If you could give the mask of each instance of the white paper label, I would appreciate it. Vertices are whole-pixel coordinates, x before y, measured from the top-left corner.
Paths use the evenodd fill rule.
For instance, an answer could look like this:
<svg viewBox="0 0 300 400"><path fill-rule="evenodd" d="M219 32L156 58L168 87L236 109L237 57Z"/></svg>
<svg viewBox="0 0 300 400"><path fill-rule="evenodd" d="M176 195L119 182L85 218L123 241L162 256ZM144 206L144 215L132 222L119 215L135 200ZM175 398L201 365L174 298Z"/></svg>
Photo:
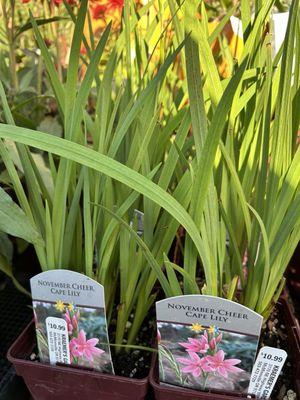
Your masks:
<svg viewBox="0 0 300 400"><path fill-rule="evenodd" d="M46 320L46 325L48 342L50 363L53 364L60 363L67 364L71 363L70 359L69 342L67 322L63 318L49 317Z"/></svg>
<svg viewBox="0 0 300 400"><path fill-rule="evenodd" d="M207 390L216 389L220 391L246 391L249 385L252 369L257 351L263 317L252 310L242 305L223 298L203 295L185 295L168 298L156 303L159 368L160 382L200 390Z"/></svg>
<svg viewBox="0 0 300 400"><path fill-rule="evenodd" d="M287 29L289 17L289 12L286 12L282 13L275 13L273 14L274 34L274 44L275 56L279 51L281 46L284 41Z"/></svg>
<svg viewBox="0 0 300 400"><path fill-rule="evenodd" d="M284 350L265 346L266 347L261 348L252 371L248 393L256 396L261 399L269 399L271 395L272 391L281 371L287 357L287 354Z"/></svg>
<svg viewBox="0 0 300 400"><path fill-rule="evenodd" d="M114 370L110 350L107 328L104 287L94 280L82 274L69 270L55 269L40 273L30 280L32 295L34 315L39 353L40 362L53 364L57 363L70 364L74 366L88 368L107 373L114 374Z"/></svg>

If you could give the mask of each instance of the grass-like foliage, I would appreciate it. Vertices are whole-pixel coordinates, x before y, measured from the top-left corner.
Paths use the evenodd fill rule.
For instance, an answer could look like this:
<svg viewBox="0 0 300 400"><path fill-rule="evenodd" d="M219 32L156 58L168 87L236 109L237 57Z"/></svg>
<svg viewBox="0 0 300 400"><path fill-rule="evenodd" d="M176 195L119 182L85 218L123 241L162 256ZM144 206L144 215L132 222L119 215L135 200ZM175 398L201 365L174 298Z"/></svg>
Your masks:
<svg viewBox="0 0 300 400"><path fill-rule="evenodd" d="M121 344L125 336L128 344L133 344L142 323L155 299L155 285L158 281L166 296L201 293L221 296L238 301L267 317L284 285L283 274L300 238L300 152L296 143L299 124L299 72L300 61L299 30L299 0L293 0L285 41L278 55L273 55L268 23L274 0L257 2L254 17L249 19L250 7L248 0L240 2L244 41L243 52L237 61L226 51L227 62L231 67L230 77L220 78L217 60L210 46L218 36L223 52L225 39L220 28L209 34L207 9L194 0L185 0L182 5L173 0L159 1L161 13L157 15L154 25L141 37L139 23L153 5L149 4L136 10L132 2L126 0L123 15L123 28L112 49L107 45L110 35L109 24L96 45L90 47L84 33L88 0L82 0L78 15L66 7L75 25L66 77L61 79L35 20L31 15L31 22L63 124L63 138L17 126L1 84L0 93L6 124L0 124L0 153L30 231L35 236L34 245L42 269L67 268L87 274L105 286L107 306L109 317L117 304L116 344ZM50 172L47 181L36 164L31 148L45 151ZM92 90L97 93L94 114L88 112L87 103ZM151 33L158 29L160 33L153 51L149 52ZM22 183L12 155L13 150L22 166L24 179ZM142 233L138 233L137 209L144 213ZM82 63L80 50L83 42L87 50L86 63ZM163 19L165 11L172 17L166 26ZM235 10L230 9L224 19L224 25ZM174 252L182 256L172 258Z"/></svg>

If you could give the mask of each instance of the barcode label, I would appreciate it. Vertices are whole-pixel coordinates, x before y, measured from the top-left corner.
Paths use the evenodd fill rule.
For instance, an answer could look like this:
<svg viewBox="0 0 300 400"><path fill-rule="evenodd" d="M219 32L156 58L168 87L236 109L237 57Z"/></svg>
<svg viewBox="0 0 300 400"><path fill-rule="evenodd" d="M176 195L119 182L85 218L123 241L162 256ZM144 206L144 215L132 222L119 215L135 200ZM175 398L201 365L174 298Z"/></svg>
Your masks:
<svg viewBox="0 0 300 400"><path fill-rule="evenodd" d="M69 341L67 323L64 319L53 317L47 317L46 320L47 336L48 340L49 352L50 363L55 365L57 363L71 364L70 358Z"/></svg>
<svg viewBox="0 0 300 400"><path fill-rule="evenodd" d="M256 396L261 399L269 399L271 395L272 391L287 357L287 353L283 350L276 348L268 347L266 346L261 349L259 353L252 371L248 393Z"/></svg>

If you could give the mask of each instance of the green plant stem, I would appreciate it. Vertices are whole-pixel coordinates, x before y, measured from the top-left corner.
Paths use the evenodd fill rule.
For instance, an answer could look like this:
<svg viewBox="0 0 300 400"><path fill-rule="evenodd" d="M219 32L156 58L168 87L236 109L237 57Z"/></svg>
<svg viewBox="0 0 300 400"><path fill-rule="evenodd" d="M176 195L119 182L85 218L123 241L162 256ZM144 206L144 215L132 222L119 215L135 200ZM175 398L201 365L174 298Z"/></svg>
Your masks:
<svg viewBox="0 0 300 400"><path fill-rule="evenodd" d="M150 352L157 353L157 349L149 347L137 345L117 344L110 343L109 345L112 347L117 347L129 349L132 349L146 351ZM103 344L103 345L108 344L105 342L99 343L100 345Z"/></svg>

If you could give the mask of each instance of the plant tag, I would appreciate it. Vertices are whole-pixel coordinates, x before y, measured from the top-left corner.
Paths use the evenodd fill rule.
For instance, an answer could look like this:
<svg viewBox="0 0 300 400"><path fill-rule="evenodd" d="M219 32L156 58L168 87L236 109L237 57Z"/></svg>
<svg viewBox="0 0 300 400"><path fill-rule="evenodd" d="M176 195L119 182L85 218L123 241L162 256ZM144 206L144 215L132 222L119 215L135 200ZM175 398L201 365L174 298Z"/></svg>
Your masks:
<svg viewBox="0 0 300 400"><path fill-rule="evenodd" d="M70 356L69 343L68 329L66 320L61 318L51 317L46 317L46 324L47 336L49 348L49 355L50 363L55 365L57 363L71 364Z"/></svg>
<svg viewBox="0 0 300 400"><path fill-rule="evenodd" d="M281 349L265 346L260 350L254 366L252 371L248 393L254 395L258 398L263 399L269 399L271 395L272 391L282 369L287 357L287 353Z"/></svg>
<svg viewBox="0 0 300 400"><path fill-rule="evenodd" d="M200 390L223 390L247 393L258 344L263 319L261 315L240 304L218 297L202 295L186 295L166 299L156 303L158 338L159 376L161 382Z"/></svg>
<svg viewBox="0 0 300 400"><path fill-rule="evenodd" d="M40 360L44 362L70 364L81 367L92 368L101 372L114 373L109 344L107 329L104 290L102 285L84 275L69 270L51 270L39 274L30 279L37 338Z"/></svg>
<svg viewBox="0 0 300 400"><path fill-rule="evenodd" d="M272 31L273 35L273 43L274 57L279 51L284 41L287 29L289 17L289 12L285 12L281 13L274 13L272 17L272 23L273 27Z"/></svg>
<svg viewBox="0 0 300 400"><path fill-rule="evenodd" d="M133 218L130 222L130 226L133 227L135 221L137 226L136 227L137 233L139 237L142 237L144 232L144 213L136 209L135 209L133 214Z"/></svg>

